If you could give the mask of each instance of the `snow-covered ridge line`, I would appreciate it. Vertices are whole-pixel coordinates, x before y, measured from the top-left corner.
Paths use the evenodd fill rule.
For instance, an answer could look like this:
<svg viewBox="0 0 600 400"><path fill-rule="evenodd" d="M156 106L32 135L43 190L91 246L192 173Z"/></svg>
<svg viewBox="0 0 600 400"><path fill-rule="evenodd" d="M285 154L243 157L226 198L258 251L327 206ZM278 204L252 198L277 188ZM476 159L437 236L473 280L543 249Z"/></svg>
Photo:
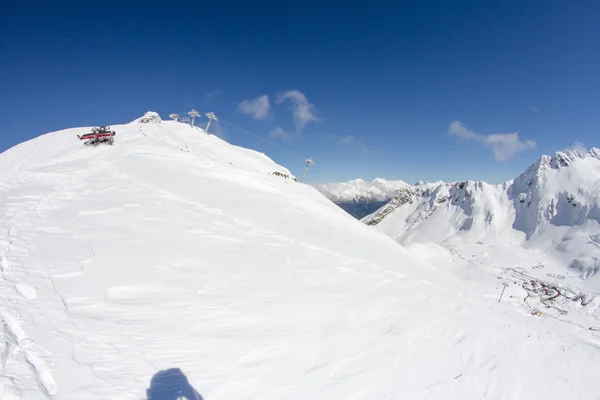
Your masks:
<svg viewBox="0 0 600 400"><path fill-rule="evenodd" d="M384 205L389 201L402 189L411 186L403 181L389 181L379 178L374 179L371 183L359 178L346 182L322 184L313 186L328 198L347 212L356 218L359 219L372 213Z"/></svg>
<svg viewBox="0 0 600 400"><path fill-rule="evenodd" d="M318 190L335 203L370 201L390 201L401 189L421 187L434 188L441 185L458 184L461 182L446 182L442 181L432 182L418 181L413 185L407 183L401 180L393 181L377 178L370 182L359 178L345 182L335 182L323 184L318 184L312 185ZM578 159L593 158L600 159L600 149L596 148L592 148L587 152L583 153L577 150L558 151L553 156L545 155L529 166L527 170L539 169L540 167L559 168L562 166L567 166ZM466 180L464 184L471 186L476 181Z"/></svg>
<svg viewBox="0 0 600 400"><path fill-rule="evenodd" d="M565 166L567 166L571 163L579 159L591 158L600 159L600 149L593 147L588 151L583 153L578 150L572 150L560 151L556 152L553 156L544 155L539 159L539 163L542 164L548 165L553 168L559 168ZM536 165L537 163L531 164Z"/></svg>
<svg viewBox="0 0 600 400"><path fill-rule="evenodd" d="M401 180L393 181L389 181L381 178L377 178L370 182L359 178L347 182L320 184L312 185L318 190L331 200L335 202L366 201L388 201L402 188L410 185Z"/></svg>
<svg viewBox="0 0 600 400"><path fill-rule="evenodd" d="M531 186L535 179L545 180L543 174L548 169L557 169L566 167L579 160L591 159L600 160L600 149L592 147L588 152L583 153L577 150L559 151L552 156L548 155L543 155L535 162L530 165L523 174L514 179L502 184L490 184L484 181L475 181L471 180L449 183L441 181L431 183L418 181L414 186L406 184L406 187L402 188L390 203L372 215L365 217L364 222L374 226L384 217L380 214L389 214L393 209L401 206L407 202L411 202L411 196L426 196L432 193L439 193L439 188L446 188L448 192L459 190L465 190L469 197L472 190L482 190L484 186L493 186L505 188L514 192L521 186L521 184L526 182L526 186ZM519 192L521 204L528 198L523 196L523 192Z"/></svg>
<svg viewBox="0 0 600 400"><path fill-rule="evenodd" d="M397 195L406 189L414 189L425 190L428 188L434 188L443 183L442 181L434 182L417 181L413 186L401 180L395 181L389 181L379 178L374 179L371 183L359 178L347 182L322 184L313 186L318 190L343 209L359 220L377 210L383 206Z"/></svg>
<svg viewBox="0 0 600 400"><path fill-rule="evenodd" d="M266 173L288 178L294 180L295 178L288 169L278 165L263 153L231 144L214 135L209 134L199 127L193 127L187 124L170 120L164 121L157 112L150 111L128 123L110 125L116 132L115 149L138 149L137 144L156 145L162 148L175 148L181 152L213 162L215 158L228 163L235 168L247 171ZM83 146L76 136L90 131L92 127L78 127L48 133L17 145L3 152L0 158L0 175L15 170L41 169L68 160L73 161L86 158L109 150L101 146L96 152L79 151ZM189 139L198 147L205 143L208 151L202 151L190 145ZM210 151L214 147L219 151Z"/></svg>
<svg viewBox="0 0 600 400"><path fill-rule="evenodd" d="M387 204L372 214L362 219L364 223L375 226L400 242L405 244L415 241L440 243L461 238L466 241L485 243L517 243L546 252L557 251L563 264L579 271L584 279L600 271L600 245L596 245L600 236L600 149L592 148L586 154L575 150L558 152L552 156L542 156L515 179L502 184L490 184L480 181L467 181L450 184L444 183L428 190L406 188Z"/></svg>

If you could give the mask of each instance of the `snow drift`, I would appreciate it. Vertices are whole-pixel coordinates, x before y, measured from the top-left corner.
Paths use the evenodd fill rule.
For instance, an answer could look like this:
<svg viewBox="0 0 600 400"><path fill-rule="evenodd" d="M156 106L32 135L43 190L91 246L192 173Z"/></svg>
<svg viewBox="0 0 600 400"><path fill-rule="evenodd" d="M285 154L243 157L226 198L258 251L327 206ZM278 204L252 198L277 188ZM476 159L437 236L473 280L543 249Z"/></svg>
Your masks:
<svg viewBox="0 0 600 400"><path fill-rule="evenodd" d="M355 220L311 187L294 182L287 170L260 153L231 145L199 129L171 121L162 121L155 112L126 125L111 125L117 133L114 146L84 147L75 137L89 129L77 128L46 134L0 154L0 396L4 399L154 399L167 386L186 398L224 399L478 399L565 398L594 399L600 391L600 356L597 332L526 312L519 304L524 294L510 287L502 303L496 303L502 282L482 288L465 283L434 266L415 259L393 240ZM586 310L594 316L598 305L589 301Z"/></svg>

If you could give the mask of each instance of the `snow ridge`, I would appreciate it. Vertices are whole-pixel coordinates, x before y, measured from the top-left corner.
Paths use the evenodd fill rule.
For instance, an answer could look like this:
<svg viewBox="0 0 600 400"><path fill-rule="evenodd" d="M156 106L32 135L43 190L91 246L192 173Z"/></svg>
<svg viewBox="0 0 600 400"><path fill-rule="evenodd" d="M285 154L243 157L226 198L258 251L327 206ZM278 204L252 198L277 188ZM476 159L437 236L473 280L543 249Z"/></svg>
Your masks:
<svg viewBox="0 0 600 400"><path fill-rule="evenodd" d="M588 153L582 153L577 150L558 152L553 156L544 156L529 166L525 172L512 181L498 185L491 185L484 182L467 181L451 184L441 183L433 190L419 190L415 188L406 188L384 207L363 219L366 224L376 226L402 243L431 240L440 243L457 236L473 242L489 240L526 243L541 250L555 250L562 254L568 266L579 269L583 277L590 277L600 269L600 253L591 238L600 234L600 149L592 148ZM519 232L524 234L524 238L519 238ZM435 223L426 221L432 217Z"/></svg>
<svg viewBox="0 0 600 400"><path fill-rule="evenodd" d="M152 111L148 111L141 117L133 121L133 123L145 123L143 124L152 123L160 123L163 121L158 113Z"/></svg>
<svg viewBox="0 0 600 400"><path fill-rule="evenodd" d="M387 201L394 197L399 190L410 185L401 180L389 181L378 177L371 182L369 182L359 178L347 182L320 184L314 185L313 186L331 200L336 202L383 201Z"/></svg>
<svg viewBox="0 0 600 400"><path fill-rule="evenodd" d="M374 179L371 183L359 178L347 182L322 184L313 186L340 207L356 218L360 219L367 215L371 214L389 201L401 190L409 185L402 181L389 181L379 178Z"/></svg>

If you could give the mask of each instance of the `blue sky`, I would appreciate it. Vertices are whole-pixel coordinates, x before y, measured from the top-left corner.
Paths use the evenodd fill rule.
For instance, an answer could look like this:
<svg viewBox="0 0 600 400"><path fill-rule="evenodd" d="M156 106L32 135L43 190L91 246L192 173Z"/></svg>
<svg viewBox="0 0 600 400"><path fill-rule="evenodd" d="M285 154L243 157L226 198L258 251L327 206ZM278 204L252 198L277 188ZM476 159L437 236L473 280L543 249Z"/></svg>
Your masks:
<svg viewBox="0 0 600 400"><path fill-rule="evenodd" d="M0 4L0 150L49 131L75 126L125 123L152 109L166 118L171 112L213 111L222 119L251 131L272 142L263 141L224 124L217 128L232 143L262 151L300 176L305 157L312 156L318 164L309 173L310 182L321 182L365 178L444 180L480 179L496 182L511 179L539 156L576 145L599 146L600 100L600 1L441 1L355 3L351 2L209 2L171 2L162 4L143 2L27 2L4 0Z"/></svg>

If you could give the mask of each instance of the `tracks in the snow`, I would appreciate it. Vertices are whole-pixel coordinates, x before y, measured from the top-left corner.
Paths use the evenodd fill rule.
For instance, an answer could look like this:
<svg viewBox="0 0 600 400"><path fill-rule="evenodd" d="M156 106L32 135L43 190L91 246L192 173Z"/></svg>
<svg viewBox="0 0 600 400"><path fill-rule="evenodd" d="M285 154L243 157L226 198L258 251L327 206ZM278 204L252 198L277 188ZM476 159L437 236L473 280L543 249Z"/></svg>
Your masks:
<svg viewBox="0 0 600 400"><path fill-rule="evenodd" d="M38 296L38 287L45 287L49 277L27 265L27 259L31 248L30 239L27 231L33 221L43 215L45 211L57 208L63 201L67 180L63 177L49 174L20 172L11 175L11 179L0 179L0 190L3 194L4 203L0 203L0 373L0 393L16 396L39 388L47 397L52 398L57 394L57 385L51 371L47 352L34 341L27 333L27 318L22 314L31 309Z"/></svg>

